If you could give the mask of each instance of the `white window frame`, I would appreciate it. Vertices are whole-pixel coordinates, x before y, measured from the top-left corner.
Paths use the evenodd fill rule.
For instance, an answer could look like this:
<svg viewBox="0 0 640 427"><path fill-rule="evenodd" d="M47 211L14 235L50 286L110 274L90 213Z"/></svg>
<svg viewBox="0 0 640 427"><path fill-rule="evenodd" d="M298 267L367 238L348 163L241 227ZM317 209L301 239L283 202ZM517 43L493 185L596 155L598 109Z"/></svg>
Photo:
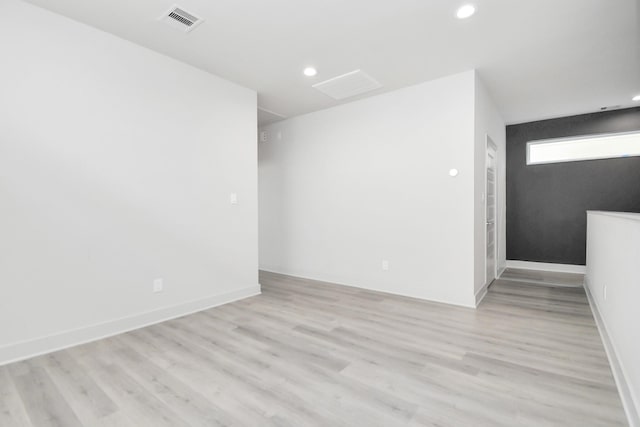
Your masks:
<svg viewBox="0 0 640 427"><path fill-rule="evenodd" d="M608 159L640 156L640 147L637 153L629 154L629 153L613 155L599 155L579 157L556 160L542 161L532 163L530 159L530 154L531 146L542 144L550 144L568 142L576 142L590 140L594 140L606 138L614 138L623 136L636 135L640 143L640 131L633 131L631 132L609 133L588 135L573 137L558 138L541 140L535 140L527 142L526 153L526 166L532 165L531 166L543 164L561 163L602 159Z"/></svg>

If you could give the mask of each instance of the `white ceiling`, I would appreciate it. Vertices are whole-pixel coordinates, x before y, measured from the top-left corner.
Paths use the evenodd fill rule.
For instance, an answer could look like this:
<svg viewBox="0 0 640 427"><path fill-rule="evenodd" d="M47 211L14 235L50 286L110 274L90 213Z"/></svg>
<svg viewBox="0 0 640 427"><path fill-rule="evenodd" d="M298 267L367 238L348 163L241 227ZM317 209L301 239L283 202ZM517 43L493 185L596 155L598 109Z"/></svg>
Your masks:
<svg viewBox="0 0 640 427"><path fill-rule="evenodd" d="M365 97L474 68L478 69L508 124L599 110L603 106L635 106L630 97L640 93L640 0L472 0L479 10L472 18L462 21L455 18L455 10L465 0L175 0L178 5L207 20L190 34L184 34L155 20L173 4L172 0L28 0L33 3L127 39L253 89L259 92L260 120L264 123L321 109L353 100L336 101L312 88L313 84L359 68L383 84L383 88L359 97ZM303 76L302 69L309 64L318 68L318 76L311 78Z"/></svg>

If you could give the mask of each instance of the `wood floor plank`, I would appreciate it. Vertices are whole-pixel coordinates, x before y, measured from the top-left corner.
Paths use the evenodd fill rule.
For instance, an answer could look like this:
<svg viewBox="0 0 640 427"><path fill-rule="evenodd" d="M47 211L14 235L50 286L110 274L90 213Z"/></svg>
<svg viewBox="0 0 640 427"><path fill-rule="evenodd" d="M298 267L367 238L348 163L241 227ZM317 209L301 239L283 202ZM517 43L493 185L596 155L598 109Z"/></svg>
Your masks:
<svg viewBox="0 0 640 427"><path fill-rule="evenodd" d="M249 395L249 391L241 384L235 382L222 372L224 368L220 365L213 369L202 369L208 362L181 351L172 345L168 345L163 339L155 340L156 336L149 334L147 330L139 330L124 335L120 337L129 347L143 354L159 366L164 366L165 370L197 390L201 394L221 407L234 416L238 422L233 425L259 425L267 416L260 406L252 404L243 397Z"/></svg>
<svg viewBox="0 0 640 427"><path fill-rule="evenodd" d="M10 375L6 367L0 367L0 426L14 426L27 427L32 425L30 421L21 399Z"/></svg>
<svg viewBox="0 0 640 427"><path fill-rule="evenodd" d="M325 409L306 405L300 393L293 393L288 386L282 386L286 381L286 376L277 376L262 362L247 358L240 354L211 349L205 340L193 334L188 335L165 324L162 332L164 337L183 347L198 349L198 359L202 359L205 363L224 367L222 374L225 382L232 382L245 389L243 399L252 401L254 406L260 408L265 416L269 418L280 412L285 413L300 425L308 425L318 420L324 420L328 413ZM289 362L306 363L309 359L290 359ZM275 356L282 359L282 355Z"/></svg>
<svg viewBox="0 0 640 427"><path fill-rule="evenodd" d="M207 399L194 388L189 386L169 372L148 361L144 356L124 344L114 351L118 358L118 363L124 367L127 373L171 408L181 419L186 421L191 426L224 426L231 425L235 422L232 416L213 402Z"/></svg>
<svg viewBox="0 0 640 427"><path fill-rule="evenodd" d="M189 426L173 410L155 395L147 390L125 372L123 368L114 361L105 359L109 351L101 351L94 357L84 357L79 361L87 370L110 397L128 416L136 425L145 426L161 426L174 427Z"/></svg>
<svg viewBox="0 0 640 427"><path fill-rule="evenodd" d="M117 406L96 383L68 352L61 351L34 359L35 363L45 369L75 413L83 424L98 424L98 420L117 412Z"/></svg>
<svg viewBox="0 0 640 427"><path fill-rule="evenodd" d="M28 415L33 425L39 427L73 427L82 425L80 421L49 376L44 368L36 366L29 366L29 362L18 362L24 367L29 367L23 374L20 370L13 371L17 374L12 376L13 380L25 406Z"/></svg>
<svg viewBox="0 0 640 427"><path fill-rule="evenodd" d="M116 426L408 426L623 426L627 424L609 364L583 289L574 285L581 281L577 275L543 274L514 271L494 283L479 308L475 310L265 272L261 272L262 295L31 360L0 367L0 426L84 425L105 427Z"/></svg>

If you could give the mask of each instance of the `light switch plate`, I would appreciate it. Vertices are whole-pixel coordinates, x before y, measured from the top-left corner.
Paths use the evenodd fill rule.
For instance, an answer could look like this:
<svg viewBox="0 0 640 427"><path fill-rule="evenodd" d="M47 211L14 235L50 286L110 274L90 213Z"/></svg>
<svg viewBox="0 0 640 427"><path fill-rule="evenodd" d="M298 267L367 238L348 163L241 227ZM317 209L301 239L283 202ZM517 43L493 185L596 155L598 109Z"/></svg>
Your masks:
<svg viewBox="0 0 640 427"><path fill-rule="evenodd" d="M234 205L238 204L238 200L237 193L231 193L230 196L230 202L233 206Z"/></svg>

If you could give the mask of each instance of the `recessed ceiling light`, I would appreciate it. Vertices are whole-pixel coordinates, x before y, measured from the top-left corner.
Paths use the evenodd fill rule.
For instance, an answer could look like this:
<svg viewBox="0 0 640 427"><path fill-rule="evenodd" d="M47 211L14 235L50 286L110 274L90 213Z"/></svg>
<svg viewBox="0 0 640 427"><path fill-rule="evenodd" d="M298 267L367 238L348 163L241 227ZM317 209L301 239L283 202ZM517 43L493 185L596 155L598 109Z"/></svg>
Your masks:
<svg viewBox="0 0 640 427"><path fill-rule="evenodd" d="M312 77L316 75L317 74L317 70L315 68L311 67L306 67L303 72L305 76Z"/></svg>
<svg viewBox="0 0 640 427"><path fill-rule="evenodd" d="M637 102L640 101L640 94L635 96L632 99L632 100Z"/></svg>
<svg viewBox="0 0 640 427"><path fill-rule="evenodd" d="M461 19L465 19L470 17L475 13L476 9L474 5L470 4L467 4L462 6L457 10L456 14L457 18Z"/></svg>

